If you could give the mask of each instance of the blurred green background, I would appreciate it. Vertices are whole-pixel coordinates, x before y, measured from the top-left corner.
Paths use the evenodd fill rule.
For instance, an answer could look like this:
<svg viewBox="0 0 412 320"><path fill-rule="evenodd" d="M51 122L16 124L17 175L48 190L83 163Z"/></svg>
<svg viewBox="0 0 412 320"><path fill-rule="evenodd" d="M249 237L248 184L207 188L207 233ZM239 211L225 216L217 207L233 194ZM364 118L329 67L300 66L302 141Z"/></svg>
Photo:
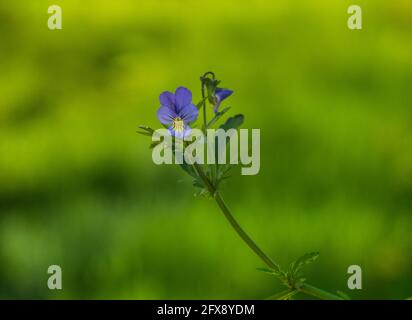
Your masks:
<svg viewBox="0 0 412 320"><path fill-rule="evenodd" d="M245 113L244 128L261 128L261 172L256 176L235 176L224 186L223 195L239 221L255 240L274 259L285 266L305 252L320 251L320 259L306 270L310 283L330 291L343 290L355 298L401 299L412 295L412 7L409 0L305 1L301 0L257 1L102 0L22 1L0 2L0 298L97 298L139 299L220 298L261 299L283 289L276 279L255 270L263 264L238 238L213 201L194 197L190 181L178 167L153 165L148 138L136 134L137 125L142 124L159 127L156 117L159 93L182 85L192 89L195 101L200 98L199 75L212 69L235 93L228 101L233 113ZM363 31L350 31L347 27L347 7L354 2L363 8ZM54 263L63 268L63 291L52 291L47 288L47 267ZM347 289L347 267L353 264L361 265L363 272L363 289L355 292ZM51 31L47 29L48 5L59 4L63 10L63 30Z"/></svg>

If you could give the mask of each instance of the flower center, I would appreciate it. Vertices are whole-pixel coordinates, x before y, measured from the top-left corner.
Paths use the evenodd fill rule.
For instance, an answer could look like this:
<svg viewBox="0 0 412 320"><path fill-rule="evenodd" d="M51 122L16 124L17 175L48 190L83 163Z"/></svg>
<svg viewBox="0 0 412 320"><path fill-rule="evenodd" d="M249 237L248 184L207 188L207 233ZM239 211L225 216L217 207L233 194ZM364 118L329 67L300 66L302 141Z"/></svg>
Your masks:
<svg viewBox="0 0 412 320"><path fill-rule="evenodd" d="M183 132L184 130L184 121L179 117L177 117L173 119L173 123L172 126L174 131L177 132Z"/></svg>

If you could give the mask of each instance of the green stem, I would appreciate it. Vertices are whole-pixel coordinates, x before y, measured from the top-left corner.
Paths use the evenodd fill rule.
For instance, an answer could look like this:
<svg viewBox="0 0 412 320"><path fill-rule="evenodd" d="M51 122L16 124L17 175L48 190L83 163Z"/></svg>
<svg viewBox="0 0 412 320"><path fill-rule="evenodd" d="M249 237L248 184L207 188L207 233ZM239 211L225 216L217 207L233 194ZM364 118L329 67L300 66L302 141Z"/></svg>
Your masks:
<svg viewBox="0 0 412 320"><path fill-rule="evenodd" d="M206 106L205 91L205 87L203 82L202 81L201 90L202 94L203 108L203 113L204 127L204 131L206 134L207 127L207 123Z"/></svg>
<svg viewBox="0 0 412 320"><path fill-rule="evenodd" d="M215 75L213 72L209 71L208 71L201 77L202 81L201 82L201 87L203 106L203 113L204 127L204 131L206 134L207 126L207 116L206 108L205 89L205 83L203 79L204 79L210 76L214 81L215 79Z"/></svg>
<svg viewBox="0 0 412 320"><path fill-rule="evenodd" d="M277 269L278 267L276 263L268 257L248 235L239 224L233 216L228 208L224 202L221 196L215 187L204 173L201 167L196 163L194 163L194 167L197 173L207 187L210 194L213 195L218 205L226 218L237 233L242 239L261 259L261 260L265 262L267 266L273 269ZM303 293L316 297L323 299L330 300L343 300L342 298L336 295L327 292L305 283L300 286L301 287L295 289Z"/></svg>
<svg viewBox="0 0 412 320"><path fill-rule="evenodd" d="M270 268L277 268L276 263L271 260L257 245L240 226L231 213L224 202L221 196L218 192L215 192L215 199L218 205L222 211L226 218L238 234L244 241Z"/></svg>
<svg viewBox="0 0 412 320"><path fill-rule="evenodd" d="M303 293L305 293L324 300L344 300L342 297L335 295L318 288L313 286L306 283L303 283L299 289L298 290Z"/></svg>

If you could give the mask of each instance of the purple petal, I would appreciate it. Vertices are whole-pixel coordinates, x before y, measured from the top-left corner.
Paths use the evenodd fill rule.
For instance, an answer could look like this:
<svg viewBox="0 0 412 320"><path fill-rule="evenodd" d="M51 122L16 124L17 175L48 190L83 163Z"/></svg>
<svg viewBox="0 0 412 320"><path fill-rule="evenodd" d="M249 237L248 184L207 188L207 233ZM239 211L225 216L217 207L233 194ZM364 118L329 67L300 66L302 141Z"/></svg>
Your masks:
<svg viewBox="0 0 412 320"><path fill-rule="evenodd" d="M196 106L190 103L191 104L189 104L182 108L178 114L182 119L185 123L189 123L194 121L197 119L198 115L198 110Z"/></svg>
<svg viewBox="0 0 412 320"><path fill-rule="evenodd" d="M169 134L175 137L175 138L182 139L190 134L192 130L189 125L185 125L184 130L182 132L178 132L174 131L172 126L171 125L168 129Z"/></svg>
<svg viewBox="0 0 412 320"><path fill-rule="evenodd" d="M215 93L216 97L219 103L225 99L230 96L233 92L232 90L220 88L216 88Z"/></svg>
<svg viewBox="0 0 412 320"><path fill-rule="evenodd" d="M167 107L173 109L175 108L175 98L174 94L168 91L166 91L159 95L159 100L162 106Z"/></svg>
<svg viewBox="0 0 412 320"><path fill-rule="evenodd" d="M173 120L176 116L176 114L173 109L170 108L165 106L161 106L158 110L157 112L157 116L159 120L162 124L167 124L165 125L172 124Z"/></svg>
<svg viewBox="0 0 412 320"><path fill-rule="evenodd" d="M192 99L192 95L191 91L186 88L182 87L180 87L176 89L175 96L175 103L177 112L178 112L183 108L191 103Z"/></svg>
<svg viewBox="0 0 412 320"><path fill-rule="evenodd" d="M170 126L168 129L168 131L171 136L175 136L175 131L173 130L173 126Z"/></svg>

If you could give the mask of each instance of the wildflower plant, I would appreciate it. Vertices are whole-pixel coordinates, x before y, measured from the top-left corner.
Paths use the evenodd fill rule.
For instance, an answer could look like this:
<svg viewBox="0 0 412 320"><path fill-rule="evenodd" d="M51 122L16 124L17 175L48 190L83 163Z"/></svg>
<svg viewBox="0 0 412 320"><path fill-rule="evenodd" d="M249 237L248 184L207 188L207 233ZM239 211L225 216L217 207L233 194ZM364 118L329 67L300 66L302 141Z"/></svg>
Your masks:
<svg viewBox="0 0 412 320"><path fill-rule="evenodd" d="M235 164L219 164L217 160L213 163L200 164L195 161L191 164L184 160L180 165L184 172L192 177L194 186L197 190L196 194L208 197L215 201L225 217L236 232L249 248L261 259L265 266L257 269L279 279L284 286L285 290L268 298L268 299L285 300L292 299L294 295L300 292L317 298L331 300L346 300L348 296L340 292L333 294L308 284L303 273L304 267L317 259L319 254L315 252L305 254L290 264L288 268L282 268L267 255L260 248L250 237L239 224L224 201L220 192L221 182L228 178L228 173ZM244 121L244 115L239 114L229 117L223 122L223 118L231 108L227 107L223 108L222 103L233 94L232 90L219 87L220 83L213 72L208 72L200 77L202 98L196 105L192 103L192 93L187 88L179 87L174 93L166 91L160 94L160 106L157 112L157 117L160 123L165 127L172 138L172 144L168 147L175 151L179 149L178 145L183 145L187 143L184 138L190 136L192 127L200 126L202 131L206 134L207 130L217 127L226 131L232 129L238 130ZM152 136L156 134L155 130L147 126L140 126L138 133L148 136ZM209 104L213 113L212 118L208 121L207 117ZM150 145L152 149L163 141L155 141ZM199 114L202 114L202 121L199 120ZM210 147L206 143L206 148Z"/></svg>

